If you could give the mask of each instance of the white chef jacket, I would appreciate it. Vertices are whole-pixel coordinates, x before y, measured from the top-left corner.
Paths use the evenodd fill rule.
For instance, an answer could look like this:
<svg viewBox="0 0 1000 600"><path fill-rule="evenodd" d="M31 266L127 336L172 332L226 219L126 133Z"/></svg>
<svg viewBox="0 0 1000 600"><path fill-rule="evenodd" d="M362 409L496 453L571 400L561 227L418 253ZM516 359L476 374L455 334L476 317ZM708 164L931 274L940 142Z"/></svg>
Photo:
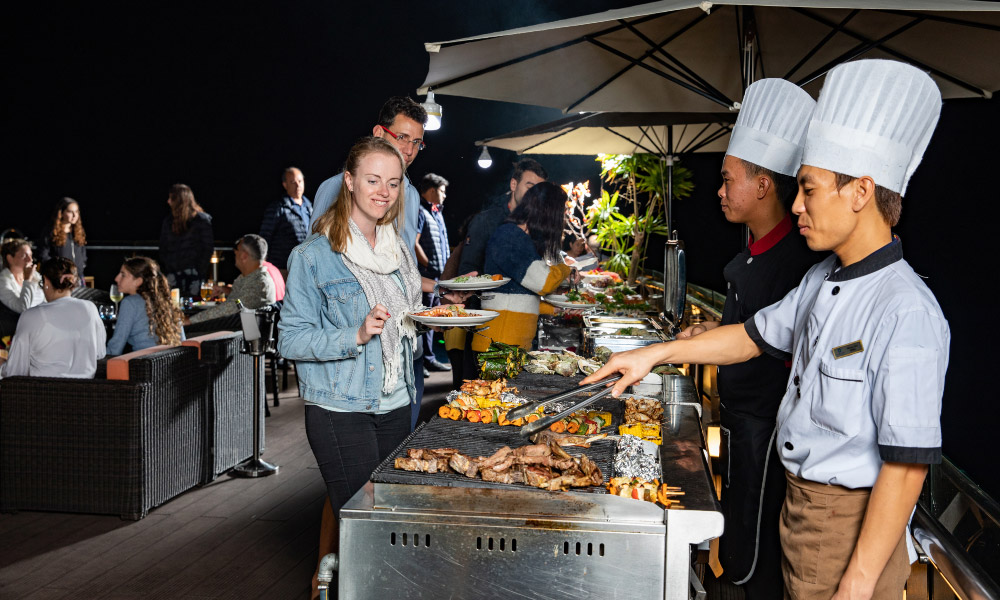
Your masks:
<svg viewBox="0 0 1000 600"><path fill-rule="evenodd" d="M857 263L841 269L835 254L812 268L797 287L778 302L756 313L745 325L748 334L766 353L792 359L791 375L778 412L777 448L784 467L800 478L854 489L873 487L883 461L930 464L941 461L940 413L950 340L950 329L932 293L903 259L899 238Z"/></svg>
<svg viewBox="0 0 1000 600"><path fill-rule="evenodd" d="M71 297L65 297L28 309L20 316L12 342L8 360L0 369L0 378L22 375L45 377L93 378L96 372L96 361L105 356L106 332L93 303Z"/></svg>

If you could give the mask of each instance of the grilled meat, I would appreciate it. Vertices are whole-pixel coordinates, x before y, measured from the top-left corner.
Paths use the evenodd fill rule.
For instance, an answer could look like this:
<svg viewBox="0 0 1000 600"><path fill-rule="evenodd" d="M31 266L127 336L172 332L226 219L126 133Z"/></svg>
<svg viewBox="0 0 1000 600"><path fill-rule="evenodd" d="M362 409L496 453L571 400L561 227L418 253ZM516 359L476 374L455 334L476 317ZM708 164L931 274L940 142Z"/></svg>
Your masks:
<svg viewBox="0 0 1000 600"><path fill-rule="evenodd" d="M557 433L550 429L546 429L535 434L529 439L536 444L546 444L555 443L560 446L573 446L585 448L589 448L591 443L597 440L607 438L606 433L589 436Z"/></svg>
<svg viewBox="0 0 1000 600"><path fill-rule="evenodd" d="M479 464L477 460L468 457L459 453L455 453L449 460L448 464L450 468L456 472L474 479L479 472Z"/></svg>

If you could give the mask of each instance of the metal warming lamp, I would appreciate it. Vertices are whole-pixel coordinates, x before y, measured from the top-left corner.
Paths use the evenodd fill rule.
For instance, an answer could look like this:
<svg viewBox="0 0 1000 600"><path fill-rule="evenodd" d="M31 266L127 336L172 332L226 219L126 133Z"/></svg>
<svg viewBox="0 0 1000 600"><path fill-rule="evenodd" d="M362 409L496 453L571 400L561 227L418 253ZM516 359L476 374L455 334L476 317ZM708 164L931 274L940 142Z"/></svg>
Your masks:
<svg viewBox="0 0 1000 600"><path fill-rule="evenodd" d="M254 450L253 457L234 467L232 474L239 477L262 477L278 473L279 467L262 460L260 456L260 446L262 421L261 416L265 401L262 383L264 375L264 365L263 358L267 352L275 350L275 326L278 309L274 306L268 306L253 310L245 309L238 298L236 302L239 307L244 340L241 352L253 356L253 375L254 416L253 420Z"/></svg>

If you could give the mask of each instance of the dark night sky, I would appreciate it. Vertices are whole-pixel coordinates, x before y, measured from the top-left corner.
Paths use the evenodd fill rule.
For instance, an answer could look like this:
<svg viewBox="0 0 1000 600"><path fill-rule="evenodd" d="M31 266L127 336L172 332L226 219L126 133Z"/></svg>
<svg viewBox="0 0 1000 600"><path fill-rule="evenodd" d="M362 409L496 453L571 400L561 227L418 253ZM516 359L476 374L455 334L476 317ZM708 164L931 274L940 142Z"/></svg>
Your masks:
<svg viewBox="0 0 1000 600"><path fill-rule="evenodd" d="M191 185L200 203L214 216L216 238L221 245L258 228L263 205L279 196L282 169L291 163L303 169L310 198L321 181L337 172L353 140L370 132L380 105L389 95L413 94L427 72L424 44L581 15L637 3L587 0L437 2L251 2L51 3L25 3L5 11L0 42L4 97L0 107L6 185L0 228L15 227L34 236L42 229L56 200L65 194L78 199L91 242L155 240L166 211L166 189L177 181ZM983 441L996 431L995 388L982 374L994 371L997 353L993 348L1000 327L984 313L990 233L997 194L993 179L1000 118L997 101L948 101L925 161L912 181L899 228L909 262L927 279L951 323L953 339L944 410L946 453L996 496L1000 490L1000 473L982 458ZM409 169L414 179L431 170L450 179L448 216L451 229L506 186L512 154L496 151L490 171L477 168L474 141L560 117L557 110L439 96L445 111L443 129L426 135L429 146ZM691 280L721 288L721 268L739 247L739 231L722 220L714 193L720 155L689 158L698 186L694 197L678 206L676 222L688 244ZM559 183L597 177L597 165L589 158L545 159L553 180ZM105 287L122 257L94 255L92 272Z"/></svg>

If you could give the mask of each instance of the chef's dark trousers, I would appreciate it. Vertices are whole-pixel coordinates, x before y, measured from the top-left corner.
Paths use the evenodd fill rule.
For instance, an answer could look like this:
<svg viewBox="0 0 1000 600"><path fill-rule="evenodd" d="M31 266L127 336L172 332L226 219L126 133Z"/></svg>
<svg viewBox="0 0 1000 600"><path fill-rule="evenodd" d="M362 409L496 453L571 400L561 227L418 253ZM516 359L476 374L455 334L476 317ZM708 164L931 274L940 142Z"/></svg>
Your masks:
<svg viewBox="0 0 1000 600"><path fill-rule="evenodd" d="M720 454L723 486L721 502L726 526L720 541L719 555L725 577L742 588L747 600L769 600L783 597L784 586L781 565L781 547L779 533L779 518L785 495L785 473L771 438L776 426L775 419L762 419L722 408L720 412L722 430Z"/></svg>
<svg viewBox="0 0 1000 600"><path fill-rule="evenodd" d="M383 415L352 412L337 412L311 405L305 405L305 421L307 437L327 487L334 514L368 481L373 471L403 440L409 433L410 407L405 406Z"/></svg>

